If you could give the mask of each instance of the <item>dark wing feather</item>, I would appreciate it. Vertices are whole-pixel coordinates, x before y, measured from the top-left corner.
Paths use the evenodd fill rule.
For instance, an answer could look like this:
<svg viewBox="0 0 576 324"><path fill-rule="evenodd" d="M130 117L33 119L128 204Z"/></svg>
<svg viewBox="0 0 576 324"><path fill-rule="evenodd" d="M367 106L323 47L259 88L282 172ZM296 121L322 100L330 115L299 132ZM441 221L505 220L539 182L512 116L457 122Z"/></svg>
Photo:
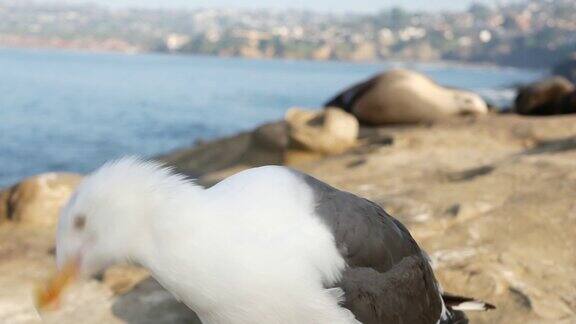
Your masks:
<svg viewBox="0 0 576 324"><path fill-rule="evenodd" d="M338 107L348 112L352 112L354 106L358 99L371 89L372 89L379 79L380 75L377 75L369 79L358 83L350 87L343 90L324 104L324 107Z"/></svg>
<svg viewBox="0 0 576 324"><path fill-rule="evenodd" d="M365 324L388 323L436 323L440 317L441 306L438 302L438 293L434 288L434 284L429 281L428 268L425 261L415 256L405 258L391 269L386 272L382 273L370 268L350 268L345 271L340 284L345 293L345 307L352 311L358 320Z"/></svg>
<svg viewBox="0 0 576 324"><path fill-rule="evenodd" d="M310 176L298 173L314 191L317 213L333 232L338 246L346 260L349 268L345 273L340 284L345 292L347 306L364 324L379 323L434 323L439 319L442 306L439 290L427 257L404 226L400 222L389 215L378 205L368 200L332 187Z"/></svg>

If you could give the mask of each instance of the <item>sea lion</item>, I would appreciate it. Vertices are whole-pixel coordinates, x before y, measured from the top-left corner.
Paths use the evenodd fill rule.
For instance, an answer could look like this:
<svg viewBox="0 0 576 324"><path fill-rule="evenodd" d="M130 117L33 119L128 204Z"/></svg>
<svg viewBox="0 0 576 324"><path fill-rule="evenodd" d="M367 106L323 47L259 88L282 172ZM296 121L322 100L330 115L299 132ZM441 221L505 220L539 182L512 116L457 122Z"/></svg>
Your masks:
<svg viewBox="0 0 576 324"><path fill-rule="evenodd" d="M312 161L327 155L341 154L356 145L359 131L359 124L357 119L352 115L338 108L330 108L323 111L311 111L298 108L292 108L287 111L285 118L288 131L289 144L284 156L286 165L296 164L303 161Z"/></svg>
<svg viewBox="0 0 576 324"><path fill-rule="evenodd" d="M68 200L72 192L81 180L82 176L78 174L70 173L45 173L27 178L9 188L0 191L0 222L9 221L16 223L37 226L45 226L49 227L56 224L61 206Z"/></svg>
<svg viewBox="0 0 576 324"><path fill-rule="evenodd" d="M350 114L338 108L330 108L323 111L310 111L297 108L292 108L287 111L285 118L288 126L289 147L297 147L328 155L342 153L354 146L355 146L359 131L358 121Z"/></svg>
<svg viewBox="0 0 576 324"><path fill-rule="evenodd" d="M372 89L379 79L380 74L366 80L356 84L342 91L337 95L324 104L324 107L339 107L347 112L351 113L354 105L358 99L368 91Z"/></svg>
<svg viewBox="0 0 576 324"><path fill-rule="evenodd" d="M395 69L390 71L377 75L365 81L355 85L343 91L325 104L326 107L337 106L355 115L363 124L375 125L432 122L454 115L477 114L485 114L489 111L486 102L477 94L467 91L442 87L426 76L417 72L401 69Z"/></svg>
<svg viewBox="0 0 576 324"><path fill-rule="evenodd" d="M576 88L570 81L563 77L559 76L554 77L548 78L520 88L519 87L517 96L515 100L515 106L514 111L519 114L526 115L552 115L576 113L576 102L574 99Z"/></svg>

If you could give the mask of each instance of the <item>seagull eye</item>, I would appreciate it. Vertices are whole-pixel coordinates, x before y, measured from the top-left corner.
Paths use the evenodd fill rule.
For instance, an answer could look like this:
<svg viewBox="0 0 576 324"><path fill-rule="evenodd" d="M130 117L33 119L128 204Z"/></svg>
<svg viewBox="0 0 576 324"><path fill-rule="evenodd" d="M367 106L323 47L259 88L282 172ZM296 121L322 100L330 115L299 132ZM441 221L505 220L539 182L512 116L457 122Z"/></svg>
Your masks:
<svg viewBox="0 0 576 324"><path fill-rule="evenodd" d="M75 230L83 230L86 224L86 217L83 215L79 215L74 218L73 226Z"/></svg>

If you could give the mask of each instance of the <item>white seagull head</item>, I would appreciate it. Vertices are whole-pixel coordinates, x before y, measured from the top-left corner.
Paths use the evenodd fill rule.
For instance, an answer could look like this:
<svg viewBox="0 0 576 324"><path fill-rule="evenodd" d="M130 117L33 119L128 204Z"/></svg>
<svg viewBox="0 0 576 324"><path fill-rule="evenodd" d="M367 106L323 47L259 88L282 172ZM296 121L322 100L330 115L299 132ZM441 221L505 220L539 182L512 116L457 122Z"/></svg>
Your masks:
<svg viewBox="0 0 576 324"><path fill-rule="evenodd" d="M85 178L61 212L57 230L56 251L57 264L59 269L71 264L75 265L78 273L85 277L96 274L112 264L129 261L149 245L150 239L150 230L149 221L157 207L168 199L167 195L180 187L191 187L189 182L182 176L173 173L158 163L146 162L136 158L125 158L107 164Z"/></svg>

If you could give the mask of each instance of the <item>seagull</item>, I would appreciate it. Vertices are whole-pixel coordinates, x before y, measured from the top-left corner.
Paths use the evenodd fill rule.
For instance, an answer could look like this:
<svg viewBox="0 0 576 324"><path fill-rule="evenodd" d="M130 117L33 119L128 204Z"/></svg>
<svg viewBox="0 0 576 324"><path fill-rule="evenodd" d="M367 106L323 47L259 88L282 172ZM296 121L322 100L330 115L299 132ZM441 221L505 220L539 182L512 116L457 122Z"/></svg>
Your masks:
<svg viewBox="0 0 576 324"><path fill-rule="evenodd" d="M158 163L130 157L109 162L84 178L61 212L57 228L56 251L57 266L67 278L90 277L114 264L128 262L146 267L158 282L197 314L203 324L285 324L468 323L462 310L487 310L494 306L469 298L444 294L434 275L429 259L404 226L375 203L331 186L308 175L283 166L263 166L242 171L209 188L201 187L186 177ZM60 292L53 287L40 295L40 307ZM64 286L62 276L55 285Z"/></svg>

